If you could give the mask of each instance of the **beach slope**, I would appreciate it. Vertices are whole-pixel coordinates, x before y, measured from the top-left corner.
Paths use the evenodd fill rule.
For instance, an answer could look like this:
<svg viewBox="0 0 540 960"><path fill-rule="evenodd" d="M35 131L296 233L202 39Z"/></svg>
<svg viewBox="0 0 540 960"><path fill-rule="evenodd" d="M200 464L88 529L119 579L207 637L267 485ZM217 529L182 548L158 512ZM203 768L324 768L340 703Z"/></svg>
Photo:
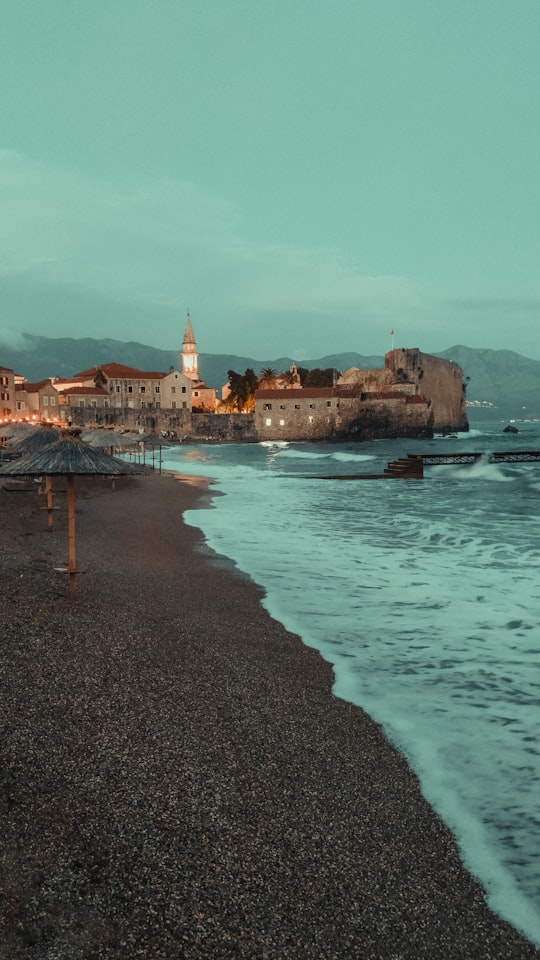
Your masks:
<svg viewBox="0 0 540 960"><path fill-rule="evenodd" d="M270 617L261 605L259 588L208 552L198 531L183 524L182 511L208 502L208 493L168 474L119 479L115 492L107 480L76 481L79 575L77 598L69 601L65 576L53 570L67 561L65 484L56 480L54 530L48 533L44 503L34 484L0 479L0 520L2 533L1 646L2 721L0 783L1 848L0 958L32 960L173 960L177 958L291 958L325 960L404 958L432 960L538 958L540 953L486 906L483 891L462 865L452 835L422 797L417 779L366 713L332 696L332 668Z"/></svg>

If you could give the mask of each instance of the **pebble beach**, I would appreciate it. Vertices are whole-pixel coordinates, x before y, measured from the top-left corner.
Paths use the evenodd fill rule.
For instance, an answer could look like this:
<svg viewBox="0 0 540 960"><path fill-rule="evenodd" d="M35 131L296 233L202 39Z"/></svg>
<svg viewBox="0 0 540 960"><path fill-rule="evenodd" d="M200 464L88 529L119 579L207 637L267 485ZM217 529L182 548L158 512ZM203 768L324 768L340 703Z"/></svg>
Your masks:
<svg viewBox="0 0 540 960"><path fill-rule="evenodd" d="M487 907L483 890L462 865L452 834L422 797L418 780L365 712L332 696L332 667L266 613L258 586L208 549L199 531L182 523L183 510L210 507L212 488L167 474L116 479L76 478L78 578L76 598L69 598L65 574L55 571L67 561L66 481L54 479L54 525L48 531L45 499L34 482L0 476L0 528L2 532L1 616L0 951L1 960L226 960L230 958L320 960L424 960L540 958L540 951Z"/></svg>

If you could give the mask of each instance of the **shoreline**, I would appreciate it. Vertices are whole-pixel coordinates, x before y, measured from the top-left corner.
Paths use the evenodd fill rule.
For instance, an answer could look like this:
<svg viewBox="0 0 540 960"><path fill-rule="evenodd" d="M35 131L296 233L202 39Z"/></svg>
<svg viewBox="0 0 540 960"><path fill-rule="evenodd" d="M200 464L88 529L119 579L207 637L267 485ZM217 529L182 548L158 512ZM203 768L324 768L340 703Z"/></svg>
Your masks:
<svg viewBox="0 0 540 960"><path fill-rule="evenodd" d="M2 590L4 719L1 806L4 838L0 958L115 958L337 958L534 958L540 952L486 906L483 890L462 865L452 834L422 797L417 779L368 714L332 694L333 670L325 660L270 616L261 603L262 588L209 548L199 529L185 524L181 514L218 492L167 473L119 480L114 494L108 481L77 479L77 531L82 574L77 599L70 603L64 578L52 570L66 550L65 500L59 495L51 534L36 492L0 493L6 571Z"/></svg>

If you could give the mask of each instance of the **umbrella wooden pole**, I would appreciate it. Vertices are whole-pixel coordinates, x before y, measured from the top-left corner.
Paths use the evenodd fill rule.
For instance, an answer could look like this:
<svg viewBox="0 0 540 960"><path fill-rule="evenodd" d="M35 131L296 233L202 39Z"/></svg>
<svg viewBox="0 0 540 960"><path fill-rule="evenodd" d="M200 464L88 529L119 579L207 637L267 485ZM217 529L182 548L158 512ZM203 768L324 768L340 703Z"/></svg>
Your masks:
<svg viewBox="0 0 540 960"><path fill-rule="evenodd" d="M47 506L48 516L47 521L48 529L50 532L53 528L53 504L52 481L50 476L46 476L45 483L45 489L47 497Z"/></svg>
<svg viewBox="0 0 540 960"><path fill-rule="evenodd" d="M76 594L76 576L77 572L76 565L76 541L75 518L75 497L74 476L71 474L67 474L67 496L68 518L68 568L67 570L69 578L69 596L73 598Z"/></svg>

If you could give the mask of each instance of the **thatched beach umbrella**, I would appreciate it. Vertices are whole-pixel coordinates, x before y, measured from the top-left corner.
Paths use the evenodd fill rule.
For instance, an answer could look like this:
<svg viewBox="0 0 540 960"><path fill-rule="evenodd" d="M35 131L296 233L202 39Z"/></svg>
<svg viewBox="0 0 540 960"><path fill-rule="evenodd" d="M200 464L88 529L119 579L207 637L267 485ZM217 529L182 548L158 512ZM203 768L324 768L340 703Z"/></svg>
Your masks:
<svg viewBox="0 0 540 960"><path fill-rule="evenodd" d="M65 476L67 484L68 524L68 565L65 569L69 576L69 596L75 596L77 571L76 562L75 506L74 476L105 476L132 475L142 472L140 468L92 448L80 440L77 430L62 435L60 439L37 452L28 454L0 467L0 475L23 476Z"/></svg>
<svg viewBox="0 0 540 960"><path fill-rule="evenodd" d="M13 437L8 443L9 449L19 455L24 455L40 451L56 441L60 438L60 430L47 424L38 427L34 427L32 431L23 435ZM45 491L47 498L48 524L48 529L52 531L53 521L53 505L52 484L51 477L47 475L45 479Z"/></svg>
<svg viewBox="0 0 540 960"><path fill-rule="evenodd" d="M143 434L138 436L138 443L142 446L143 454L143 463L146 464L146 449L149 448L152 450L152 469L155 469L155 450L159 448L159 471L161 474L162 460L162 448L173 445L167 439L155 434Z"/></svg>
<svg viewBox="0 0 540 960"><path fill-rule="evenodd" d="M116 431L108 431L96 429L84 431L81 435L81 439L92 447L112 450L116 449L120 450L129 447L134 447L137 442L137 438L133 435L128 435L120 433Z"/></svg>
<svg viewBox="0 0 540 960"><path fill-rule="evenodd" d="M0 428L0 442L4 443L15 437L21 437L31 432L35 429L35 425L30 423L22 422L12 422L3 424Z"/></svg>
<svg viewBox="0 0 540 960"><path fill-rule="evenodd" d="M11 451L23 454L39 451L53 442L57 441L60 437L60 429L44 423L44 425L36 426L29 431L15 435L9 440L7 446Z"/></svg>

